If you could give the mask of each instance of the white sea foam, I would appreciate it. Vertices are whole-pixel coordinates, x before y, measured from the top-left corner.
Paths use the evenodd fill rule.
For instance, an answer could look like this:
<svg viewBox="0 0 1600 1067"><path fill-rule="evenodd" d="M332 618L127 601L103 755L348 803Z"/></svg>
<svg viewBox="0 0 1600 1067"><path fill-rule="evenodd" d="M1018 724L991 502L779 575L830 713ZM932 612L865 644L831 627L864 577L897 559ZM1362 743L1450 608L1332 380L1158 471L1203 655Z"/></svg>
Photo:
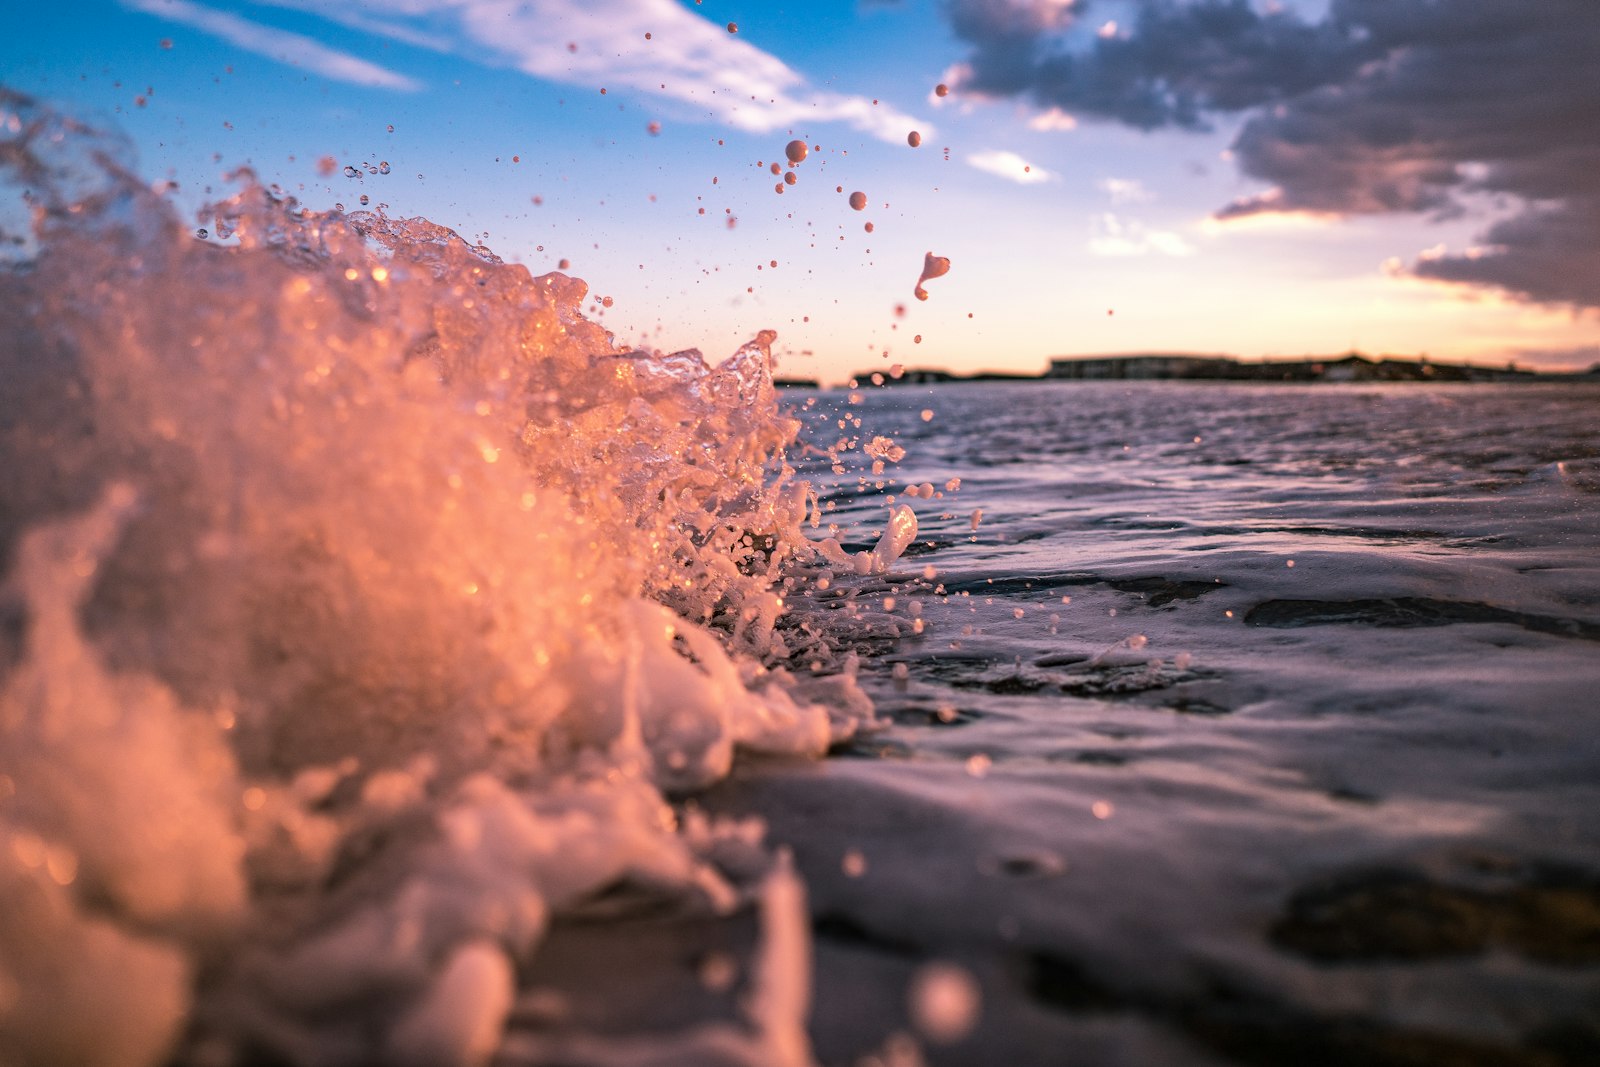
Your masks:
<svg viewBox="0 0 1600 1067"><path fill-rule="evenodd" d="M713 367L697 353L629 352L580 312L585 283L558 273L537 278L425 220L307 211L239 174L240 192L215 210L210 239L197 241L162 198L137 182L120 142L9 94L0 98L0 157L13 245L0 279L0 563L7 573L0 669L0 1062L140 1065L252 1044L296 1062L484 1063L500 1042L518 964L537 950L552 915L616 883L642 884L722 912L762 895L767 934L746 1040L749 1062L806 1063L806 932L796 876L719 860L746 830L706 819L681 826L663 791L698 788L726 773L737 749L816 756L873 714L849 670L799 681L780 666L787 655L827 656L826 638L786 627L780 576L815 553L800 527L816 499L783 458L800 425L778 408L767 333ZM916 530L910 508L899 509L868 565L887 569Z"/></svg>

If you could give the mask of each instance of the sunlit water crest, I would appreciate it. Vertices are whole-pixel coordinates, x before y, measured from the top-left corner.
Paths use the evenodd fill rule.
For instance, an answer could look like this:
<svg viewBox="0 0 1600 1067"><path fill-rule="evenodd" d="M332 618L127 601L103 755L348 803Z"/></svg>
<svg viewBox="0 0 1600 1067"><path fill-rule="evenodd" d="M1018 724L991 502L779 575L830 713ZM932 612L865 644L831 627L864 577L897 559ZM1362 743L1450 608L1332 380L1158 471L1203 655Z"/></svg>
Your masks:
<svg viewBox="0 0 1600 1067"><path fill-rule="evenodd" d="M6 1061L138 1064L160 1059L182 1033L192 1050L258 1046L300 1062L477 1062L496 1046L513 997L513 967L538 945L551 913L616 883L640 882L724 913L760 892L794 912L783 874L744 826L679 819L662 792L702 786L727 772L735 749L819 756L872 712L822 632L780 631L782 574L815 555L800 528L812 502L784 459L800 423L778 412L766 333L714 368L697 354L626 351L579 311L585 283L556 273L537 278L427 221L304 211L241 174L203 241L134 176L122 142L10 95L0 116L12 261L0 278L1 549L8 574L0 746L0 996ZM751 1062L803 1060L805 1039L785 984L803 986L803 945L777 935L779 952L737 1036ZM800 652L833 668L797 680L779 665Z"/></svg>

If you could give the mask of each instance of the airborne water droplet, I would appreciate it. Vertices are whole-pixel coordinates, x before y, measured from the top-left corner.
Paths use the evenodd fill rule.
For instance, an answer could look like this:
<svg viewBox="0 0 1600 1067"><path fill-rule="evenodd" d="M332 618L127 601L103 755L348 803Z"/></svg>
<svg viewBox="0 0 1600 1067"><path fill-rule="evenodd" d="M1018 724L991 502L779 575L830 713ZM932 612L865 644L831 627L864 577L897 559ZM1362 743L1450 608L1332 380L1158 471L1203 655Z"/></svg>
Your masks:
<svg viewBox="0 0 1600 1067"><path fill-rule="evenodd" d="M919 147L922 141L920 132L913 130L908 134L907 141L910 147L915 148Z"/></svg>
<svg viewBox="0 0 1600 1067"><path fill-rule="evenodd" d="M925 256L924 266L914 291L915 298L926 301L929 296L923 286L924 282L946 275L950 268L950 260L946 257L937 256L929 251Z"/></svg>
<svg viewBox="0 0 1600 1067"><path fill-rule="evenodd" d="M785 154L788 160L793 163L800 163L807 158L809 151L805 140L796 139L791 141L786 145Z"/></svg>
<svg viewBox="0 0 1600 1067"><path fill-rule="evenodd" d="M939 97L945 97L949 91L947 84L941 83L935 86L935 94Z"/></svg>
<svg viewBox="0 0 1600 1067"><path fill-rule="evenodd" d="M360 175L360 171L353 165L348 165L344 168L343 172L346 177L357 177Z"/></svg>
<svg viewBox="0 0 1600 1067"><path fill-rule="evenodd" d="M851 208L858 211L864 210L867 204L867 198L865 193L860 191L850 193L849 202Z"/></svg>

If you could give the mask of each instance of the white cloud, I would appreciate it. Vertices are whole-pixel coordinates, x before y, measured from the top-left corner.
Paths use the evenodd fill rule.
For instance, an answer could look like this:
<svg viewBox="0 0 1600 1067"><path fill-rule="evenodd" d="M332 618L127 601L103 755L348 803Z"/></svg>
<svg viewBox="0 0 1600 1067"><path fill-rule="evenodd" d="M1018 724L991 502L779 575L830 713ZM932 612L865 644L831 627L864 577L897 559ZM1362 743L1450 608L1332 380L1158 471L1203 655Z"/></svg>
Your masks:
<svg viewBox="0 0 1600 1067"><path fill-rule="evenodd" d="M242 49L337 80L364 86L407 91L419 90L422 86L412 79L344 52L329 47L309 37L267 26L185 0L121 0L125 6L154 16L183 24L222 39Z"/></svg>
<svg viewBox="0 0 1600 1067"><path fill-rule="evenodd" d="M673 0L372 0L353 13L347 0L268 0L371 33L453 54L489 66L506 66L543 79L589 88L627 89L676 101L715 120L756 134L838 121L891 143L902 143L912 128L934 137L932 125L865 97L816 89L782 60Z"/></svg>
<svg viewBox="0 0 1600 1067"><path fill-rule="evenodd" d="M1181 235L1171 231L1149 230L1136 220L1126 220L1108 212L1093 217L1091 221L1091 237L1088 249L1095 255L1110 257L1142 256L1154 253L1175 257L1186 257L1194 254L1195 250Z"/></svg>
<svg viewBox="0 0 1600 1067"><path fill-rule="evenodd" d="M1048 181L1054 176L1042 168L1030 164L1022 157L1013 152L1002 150L989 150L969 155L966 162L978 169L1021 184L1030 184Z"/></svg>
<svg viewBox="0 0 1600 1067"><path fill-rule="evenodd" d="M1078 122L1074 116L1058 108L1051 108L1033 116L1028 122L1028 127L1034 130L1047 132L1060 131L1069 131L1077 128Z"/></svg>
<svg viewBox="0 0 1600 1067"><path fill-rule="evenodd" d="M1098 185L1110 198L1113 205L1149 201L1153 195L1136 179L1123 179L1112 177L1101 180Z"/></svg>

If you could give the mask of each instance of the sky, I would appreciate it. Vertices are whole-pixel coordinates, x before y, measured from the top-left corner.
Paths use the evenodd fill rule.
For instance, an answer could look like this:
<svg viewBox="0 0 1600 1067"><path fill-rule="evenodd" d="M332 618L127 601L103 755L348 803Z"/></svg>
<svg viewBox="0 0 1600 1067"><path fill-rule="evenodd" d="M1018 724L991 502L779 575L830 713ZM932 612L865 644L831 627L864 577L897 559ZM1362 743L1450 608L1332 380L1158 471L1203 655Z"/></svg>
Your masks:
<svg viewBox="0 0 1600 1067"><path fill-rule="evenodd" d="M763 328L778 330L779 373L832 380L894 366L1039 372L1053 356L1171 351L1230 354L1249 359L1359 351L1503 365L1586 368L1600 357L1600 2L1579 0L83 0L52 4L18 0L0 44L0 83L127 134L146 179L172 181L185 215L233 190L228 175L243 165L313 209L382 205L392 216L424 216L540 273L560 266L589 282L596 315L622 344L723 357ZM913 296L928 253L950 259L950 271ZM799 138L808 156L790 169L784 146Z"/></svg>

